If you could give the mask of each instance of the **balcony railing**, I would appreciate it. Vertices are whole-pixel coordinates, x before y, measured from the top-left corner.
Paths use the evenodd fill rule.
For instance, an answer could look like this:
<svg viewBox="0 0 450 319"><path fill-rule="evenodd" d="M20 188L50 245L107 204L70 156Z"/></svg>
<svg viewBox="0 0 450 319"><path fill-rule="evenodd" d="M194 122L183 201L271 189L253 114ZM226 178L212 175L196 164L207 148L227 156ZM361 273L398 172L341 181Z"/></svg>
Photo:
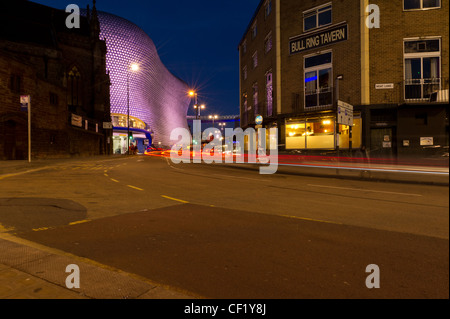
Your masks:
<svg viewBox="0 0 450 319"><path fill-rule="evenodd" d="M404 81L402 86L403 88L403 96L404 102L409 103L413 103L442 102L448 102L448 79L440 78L430 78L428 79L409 79Z"/></svg>
<svg viewBox="0 0 450 319"><path fill-rule="evenodd" d="M325 110L331 109L333 107L334 91L334 87L327 87L325 88L321 88L317 90L297 93L292 93L292 110L295 114L295 112L301 112Z"/></svg>

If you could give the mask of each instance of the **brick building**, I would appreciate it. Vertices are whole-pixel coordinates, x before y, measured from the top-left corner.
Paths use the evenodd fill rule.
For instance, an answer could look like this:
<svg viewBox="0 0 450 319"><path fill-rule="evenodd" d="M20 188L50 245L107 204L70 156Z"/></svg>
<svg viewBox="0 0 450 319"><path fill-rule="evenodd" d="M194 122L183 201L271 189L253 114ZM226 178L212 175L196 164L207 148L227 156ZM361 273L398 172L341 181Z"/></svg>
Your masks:
<svg viewBox="0 0 450 319"><path fill-rule="evenodd" d="M280 149L325 153L340 150L349 153L363 146L367 148L371 156L394 157L411 157L435 155L440 152L448 152L448 62L449 14L448 1L438 0L404 0L400 1L378 0L369 1L327 0L262 0L253 17L239 45L241 118L243 127L254 127L256 115L264 115L264 128L278 127ZM346 122L337 115L340 103L353 106L354 123Z"/></svg>
<svg viewBox="0 0 450 319"><path fill-rule="evenodd" d="M81 28L66 28L66 19L69 13L31 2L22 0L0 4L0 159L26 159L28 155L28 144L27 113L20 110L20 95L31 95L31 154L33 158L52 158L87 155L111 154L111 131L103 130L103 122L110 122L109 77L106 71L106 46L104 41L99 40L99 25L95 5L87 18L81 18Z"/></svg>

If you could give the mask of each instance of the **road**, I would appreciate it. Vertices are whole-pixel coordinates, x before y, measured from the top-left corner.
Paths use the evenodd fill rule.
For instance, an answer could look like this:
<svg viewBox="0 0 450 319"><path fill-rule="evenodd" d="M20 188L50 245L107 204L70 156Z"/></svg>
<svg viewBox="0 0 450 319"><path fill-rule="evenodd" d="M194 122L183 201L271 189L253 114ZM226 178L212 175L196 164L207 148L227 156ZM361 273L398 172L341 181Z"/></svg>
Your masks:
<svg viewBox="0 0 450 319"><path fill-rule="evenodd" d="M148 157L132 157L100 160L84 160L65 162L24 174L12 175L0 180L0 231L147 278L160 284L204 298L248 299L373 298L448 298L449 268L449 214L448 187L401 183L385 183L292 175L260 175L256 172L219 165L172 164L168 158ZM366 288L366 266L379 265L381 289Z"/></svg>

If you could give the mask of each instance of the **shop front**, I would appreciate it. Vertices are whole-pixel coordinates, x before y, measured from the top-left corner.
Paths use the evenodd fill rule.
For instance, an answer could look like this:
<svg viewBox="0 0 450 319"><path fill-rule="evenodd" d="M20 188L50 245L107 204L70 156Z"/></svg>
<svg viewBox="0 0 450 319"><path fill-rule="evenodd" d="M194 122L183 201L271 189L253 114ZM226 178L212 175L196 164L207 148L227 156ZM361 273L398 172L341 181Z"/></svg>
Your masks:
<svg viewBox="0 0 450 319"><path fill-rule="evenodd" d="M360 116L356 116L352 127L346 125L336 124L336 115L326 115L324 116L306 116L286 119L285 128L286 126L286 150L329 150L344 149L348 150L353 149L358 149L361 147L362 133L362 122Z"/></svg>

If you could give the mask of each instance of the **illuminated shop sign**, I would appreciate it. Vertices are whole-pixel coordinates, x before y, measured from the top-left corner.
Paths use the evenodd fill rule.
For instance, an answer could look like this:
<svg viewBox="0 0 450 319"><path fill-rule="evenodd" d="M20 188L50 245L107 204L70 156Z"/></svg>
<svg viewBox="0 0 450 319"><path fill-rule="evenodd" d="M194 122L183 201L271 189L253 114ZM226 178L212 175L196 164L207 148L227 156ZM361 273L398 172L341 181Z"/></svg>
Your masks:
<svg viewBox="0 0 450 319"><path fill-rule="evenodd" d="M291 55L303 52L308 50L315 49L325 46L348 40L348 26L349 25L345 24L323 31L295 38L290 41L290 53Z"/></svg>

